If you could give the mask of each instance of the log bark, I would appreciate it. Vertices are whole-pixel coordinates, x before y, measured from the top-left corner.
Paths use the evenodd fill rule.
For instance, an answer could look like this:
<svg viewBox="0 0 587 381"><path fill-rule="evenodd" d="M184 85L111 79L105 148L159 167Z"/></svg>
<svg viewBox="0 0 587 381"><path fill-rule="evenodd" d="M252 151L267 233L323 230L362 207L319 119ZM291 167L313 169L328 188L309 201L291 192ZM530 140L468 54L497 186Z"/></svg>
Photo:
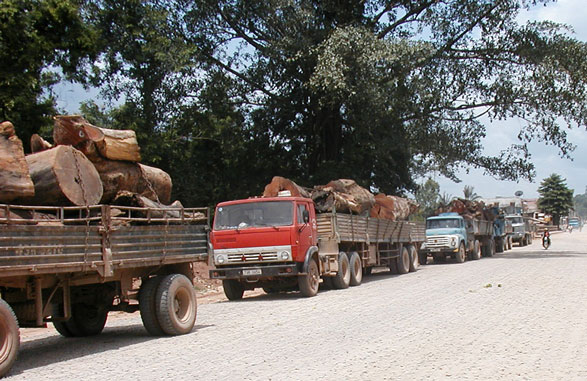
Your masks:
<svg viewBox="0 0 587 381"><path fill-rule="evenodd" d="M279 176L275 176L269 184L265 188L263 193L263 197L274 197L278 196L278 193L282 191L290 191L292 197L303 197L310 198L311 196L310 192L302 187L298 185L294 182L290 180Z"/></svg>
<svg viewBox="0 0 587 381"><path fill-rule="evenodd" d="M99 174L94 166L81 152L70 146L58 146L51 149L26 156L30 174L34 184L35 193L34 197L19 199L22 203L32 205L49 205L58 206L75 205L80 206L97 204L102 197L103 189Z"/></svg>
<svg viewBox="0 0 587 381"><path fill-rule="evenodd" d="M131 206L152 209L149 211L146 210L134 211L143 217L160 218L181 218L181 209L183 206L180 201L175 201L170 205L164 205L143 196L126 191L120 191L112 202L113 205L124 206ZM207 217L202 213L197 213L196 215L188 214L184 214L184 217L189 218L199 218L204 219Z"/></svg>
<svg viewBox="0 0 587 381"><path fill-rule="evenodd" d="M98 172L104 188L101 203L110 203L120 191L126 191L138 194L163 204L169 204L171 197L172 183L171 178L166 172L160 169L137 163L125 161L116 161L104 159L98 159L93 162Z"/></svg>
<svg viewBox="0 0 587 381"><path fill-rule="evenodd" d="M25 157L22 142L15 134L14 127L11 122L7 122L0 123L0 202L7 203L12 201L20 197L30 197L34 196L34 186L29 174L29 169Z"/></svg>
<svg viewBox="0 0 587 381"><path fill-rule="evenodd" d="M37 134L33 134L31 137L30 141L31 151L33 153L44 151L49 149L53 147L53 145L45 140L41 136Z"/></svg>
<svg viewBox="0 0 587 381"><path fill-rule="evenodd" d="M371 208L375 203L375 199L372 193L366 189L359 186L354 180L347 179L333 180L325 186L315 186L312 192L312 199L314 200L317 211L324 212L332 211L334 207L337 212L348 213L353 213L363 215L368 215Z"/></svg>
<svg viewBox="0 0 587 381"><path fill-rule="evenodd" d="M140 151L135 132L131 130L115 130L98 127L91 124L81 116L77 115L69 116L56 116L53 134L55 145L71 145L79 149L87 156L91 159L97 152L103 157L112 160L120 160L138 162L141 160Z"/></svg>
<svg viewBox="0 0 587 381"><path fill-rule="evenodd" d="M415 201L409 199L396 196L387 195L380 193L375 196L375 203L371 210L370 216L382 219L397 220L406 220L414 213L418 210L419 206Z"/></svg>

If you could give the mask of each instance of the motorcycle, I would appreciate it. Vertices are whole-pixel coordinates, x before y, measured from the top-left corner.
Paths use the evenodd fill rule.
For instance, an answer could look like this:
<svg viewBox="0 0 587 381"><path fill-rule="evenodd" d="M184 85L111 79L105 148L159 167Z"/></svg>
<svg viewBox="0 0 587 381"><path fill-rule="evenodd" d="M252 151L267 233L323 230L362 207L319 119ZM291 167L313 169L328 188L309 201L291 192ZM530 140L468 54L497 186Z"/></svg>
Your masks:
<svg viewBox="0 0 587 381"><path fill-rule="evenodd" d="M542 239L542 246L545 248L543 249L548 249L551 243L550 237L548 236L544 236Z"/></svg>

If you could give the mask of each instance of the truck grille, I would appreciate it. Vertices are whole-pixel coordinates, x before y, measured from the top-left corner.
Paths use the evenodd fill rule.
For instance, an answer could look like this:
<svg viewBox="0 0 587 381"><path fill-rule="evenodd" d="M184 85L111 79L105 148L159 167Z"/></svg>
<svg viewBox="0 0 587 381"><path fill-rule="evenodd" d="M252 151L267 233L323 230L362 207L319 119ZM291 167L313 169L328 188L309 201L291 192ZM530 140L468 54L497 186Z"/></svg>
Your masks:
<svg viewBox="0 0 587 381"><path fill-rule="evenodd" d="M277 252L264 252L262 253L256 253L236 254L232 254L228 255L228 263L254 262L273 261L278 260L278 256Z"/></svg>
<svg viewBox="0 0 587 381"><path fill-rule="evenodd" d="M445 247L449 246L449 237L444 237L440 236L438 237L427 237L426 243L426 247L429 248Z"/></svg>

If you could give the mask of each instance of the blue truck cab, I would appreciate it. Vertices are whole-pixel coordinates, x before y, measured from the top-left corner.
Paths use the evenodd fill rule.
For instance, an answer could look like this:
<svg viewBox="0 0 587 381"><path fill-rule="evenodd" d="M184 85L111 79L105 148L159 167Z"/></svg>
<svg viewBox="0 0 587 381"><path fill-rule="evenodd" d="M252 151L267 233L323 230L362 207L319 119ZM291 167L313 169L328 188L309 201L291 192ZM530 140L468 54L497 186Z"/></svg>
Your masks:
<svg viewBox="0 0 587 381"><path fill-rule="evenodd" d="M422 251L428 255L432 255L435 259L447 254L456 255L461 249L466 256L467 242L467 229L465 219L457 213L442 213L437 216L427 218L426 225L426 241L422 246Z"/></svg>

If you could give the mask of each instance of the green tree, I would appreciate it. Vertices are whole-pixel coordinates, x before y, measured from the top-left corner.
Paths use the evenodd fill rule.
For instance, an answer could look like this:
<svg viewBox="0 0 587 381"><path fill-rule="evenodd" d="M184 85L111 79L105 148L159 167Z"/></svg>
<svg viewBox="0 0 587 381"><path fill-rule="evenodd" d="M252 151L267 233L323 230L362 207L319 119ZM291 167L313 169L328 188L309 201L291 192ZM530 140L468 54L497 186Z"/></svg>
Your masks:
<svg viewBox="0 0 587 381"><path fill-rule="evenodd" d="M478 1L467 0L405 2L395 1L309 1L271 0L263 2L208 0L187 12L192 40L199 42L206 62L233 77L240 85L237 100L252 110L249 121L273 135L272 144L285 146L284 154L293 154L296 160L287 164L294 167L297 179L320 183L335 177L352 176L365 186L375 186L388 194L413 185L412 175L434 169L453 179L457 169L464 165L483 168L489 173L504 179L534 178L534 168L529 159L526 143L535 138L556 144L565 156L573 149L558 121L570 126L587 124L586 93L586 44L565 36L565 27L549 22L536 22L519 25L517 19L520 10L549 1L501 0ZM485 115L492 121L518 116L528 123L520 132L520 142L495 156L484 156L480 141L487 129L479 120Z"/></svg>
<svg viewBox="0 0 587 381"><path fill-rule="evenodd" d="M448 207L454 198L453 196L445 192L443 192L440 196L439 194L438 206L444 208Z"/></svg>
<svg viewBox="0 0 587 381"><path fill-rule="evenodd" d="M83 82L87 65L96 57L95 34L92 28L84 24L80 15L79 1L73 0L3 0L0 5L0 120L11 120L15 126L18 134L27 147L31 135L51 125L51 116L56 113L54 96L51 91L53 85L62 78Z"/></svg>
<svg viewBox="0 0 587 381"><path fill-rule="evenodd" d="M424 183L419 185L417 190L415 193L416 202L420 205L419 214L424 218L429 216L433 214L436 209L437 209L440 195L440 188L438 183L429 177Z"/></svg>
<svg viewBox="0 0 587 381"><path fill-rule="evenodd" d="M553 224L558 225L561 216L568 215L569 210L573 208L573 190L569 189L566 184L566 180L557 174L552 174L541 182L538 192L540 196L538 200L538 208L544 213L553 215Z"/></svg>
<svg viewBox="0 0 587 381"><path fill-rule="evenodd" d="M473 201L477 200L481 198L478 194L474 192L474 188L475 187L466 185L463 190L464 199Z"/></svg>
<svg viewBox="0 0 587 381"><path fill-rule="evenodd" d="M587 188L585 192L586 193L582 194L575 195L573 200L574 202L574 208L576 212L583 220L587 219Z"/></svg>

